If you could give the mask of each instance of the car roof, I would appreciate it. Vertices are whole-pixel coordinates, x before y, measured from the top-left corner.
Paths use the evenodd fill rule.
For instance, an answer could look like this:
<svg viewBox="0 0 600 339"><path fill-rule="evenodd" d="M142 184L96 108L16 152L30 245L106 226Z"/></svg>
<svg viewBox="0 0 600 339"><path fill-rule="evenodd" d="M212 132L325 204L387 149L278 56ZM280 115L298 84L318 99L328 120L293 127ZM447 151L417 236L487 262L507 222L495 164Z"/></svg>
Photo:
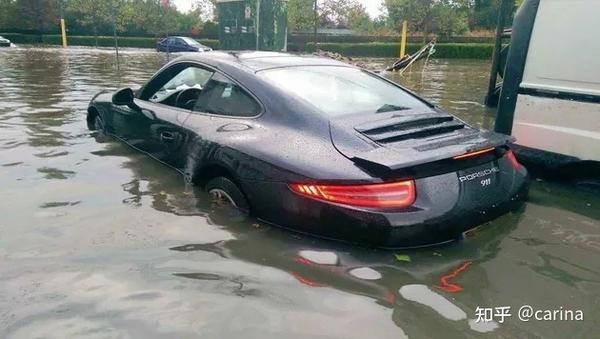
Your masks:
<svg viewBox="0 0 600 339"><path fill-rule="evenodd" d="M175 60L182 60L197 61L215 67L223 64L240 69L252 72L256 72L267 69L300 66L332 66L355 67L348 64L331 59L310 55L303 55L275 52L253 51L213 51L183 56Z"/></svg>

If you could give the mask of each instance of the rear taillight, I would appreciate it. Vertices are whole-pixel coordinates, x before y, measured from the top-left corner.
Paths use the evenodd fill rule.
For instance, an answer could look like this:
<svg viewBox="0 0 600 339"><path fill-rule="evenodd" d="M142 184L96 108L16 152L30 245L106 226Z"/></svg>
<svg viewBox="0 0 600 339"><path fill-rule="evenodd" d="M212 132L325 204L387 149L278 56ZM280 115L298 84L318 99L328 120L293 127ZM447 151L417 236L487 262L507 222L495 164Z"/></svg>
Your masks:
<svg viewBox="0 0 600 339"><path fill-rule="evenodd" d="M414 180L406 180L397 182L377 184L357 185L326 185L304 184L290 184L289 186L292 191L298 194L311 198L325 201L358 207L375 208L404 208L408 207L414 203L416 196Z"/></svg>
<svg viewBox="0 0 600 339"><path fill-rule="evenodd" d="M506 153L506 156L513 168L518 169L522 166L518 161L512 150L509 149Z"/></svg>

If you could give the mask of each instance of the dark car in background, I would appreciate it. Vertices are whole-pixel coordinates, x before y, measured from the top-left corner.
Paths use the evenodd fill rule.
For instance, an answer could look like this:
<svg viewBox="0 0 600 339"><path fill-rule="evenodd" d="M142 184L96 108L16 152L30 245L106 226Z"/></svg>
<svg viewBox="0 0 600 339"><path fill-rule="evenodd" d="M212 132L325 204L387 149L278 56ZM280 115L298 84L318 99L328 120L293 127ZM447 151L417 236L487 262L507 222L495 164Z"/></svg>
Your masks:
<svg viewBox="0 0 600 339"><path fill-rule="evenodd" d="M7 39L1 36L0 37L0 47L10 47L11 45L11 44L10 40Z"/></svg>
<svg viewBox="0 0 600 339"><path fill-rule="evenodd" d="M462 233L515 207L527 196L528 178L526 169L517 162L509 146L512 137L472 127L400 86L378 75L331 59L266 52L212 52L190 54L176 59L159 70L149 82L136 92L127 87L113 93L105 91L92 98L88 110L87 122L90 129L110 134L178 170L193 183L206 189L215 200L228 203L267 222L305 233L367 245L386 247L410 247L444 242L460 237Z"/></svg>
<svg viewBox="0 0 600 339"><path fill-rule="evenodd" d="M157 51L162 52L205 52L212 51L212 48L201 44L195 40L191 38L187 37L168 37L159 41L157 44Z"/></svg>

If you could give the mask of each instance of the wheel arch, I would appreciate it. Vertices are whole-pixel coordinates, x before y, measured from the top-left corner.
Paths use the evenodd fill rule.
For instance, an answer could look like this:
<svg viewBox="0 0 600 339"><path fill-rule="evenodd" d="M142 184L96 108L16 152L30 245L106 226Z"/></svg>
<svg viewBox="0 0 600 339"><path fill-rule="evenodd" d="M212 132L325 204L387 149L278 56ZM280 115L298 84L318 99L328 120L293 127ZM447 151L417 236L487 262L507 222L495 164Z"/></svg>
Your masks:
<svg viewBox="0 0 600 339"><path fill-rule="evenodd" d="M250 210L252 210L253 206L247 193L239 179L234 170L223 164L219 163L213 163L196 169L193 173L191 180L192 184L205 190L206 184L211 180L218 177L224 177L228 179L234 183L237 187L246 200Z"/></svg>
<svg viewBox="0 0 600 339"><path fill-rule="evenodd" d="M95 117L100 115L99 110L94 106L89 106L87 110L88 113L86 119L87 125L89 130L95 130L94 121Z"/></svg>
<svg viewBox="0 0 600 339"><path fill-rule="evenodd" d="M191 181L193 184L203 188L205 187L206 183L212 179L221 176L225 177L233 181L241 190L241 186L239 181L233 170L222 164L218 163L213 163L195 169L192 174Z"/></svg>

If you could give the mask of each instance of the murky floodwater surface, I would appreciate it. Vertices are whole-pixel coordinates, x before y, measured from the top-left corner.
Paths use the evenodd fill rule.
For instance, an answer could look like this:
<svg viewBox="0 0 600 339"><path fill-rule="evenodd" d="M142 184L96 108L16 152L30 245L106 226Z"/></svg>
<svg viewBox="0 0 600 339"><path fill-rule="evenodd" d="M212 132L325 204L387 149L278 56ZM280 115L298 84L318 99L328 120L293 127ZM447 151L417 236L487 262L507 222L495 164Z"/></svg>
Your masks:
<svg viewBox="0 0 600 339"><path fill-rule="evenodd" d="M86 129L85 110L92 95L103 89L143 84L165 61L165 57L148 50L123 50L120 74L114 68L114 54L108 50L13 48L0 50L0 338L166 338L433 338L464 338L484 335L526 338L598 337L600 330L600 198L572 187L534 180L529 202L520 210L487 224L465 240L448 246L408 251L385 251L364 249L300 236L253 221L237 222L222 211L211 208L204 194L185 184L179 174L120 143L96 138ZM491 127L491 115L481 104L489 65L481 61L430 60L424 71L418 65L402 76L388 75L475 125L485 128ZM582 309L585 321L518 321L517 308L527 304L537 309ZM512 315L502 323L475 323L476 307L512 306Z"/></svg>

